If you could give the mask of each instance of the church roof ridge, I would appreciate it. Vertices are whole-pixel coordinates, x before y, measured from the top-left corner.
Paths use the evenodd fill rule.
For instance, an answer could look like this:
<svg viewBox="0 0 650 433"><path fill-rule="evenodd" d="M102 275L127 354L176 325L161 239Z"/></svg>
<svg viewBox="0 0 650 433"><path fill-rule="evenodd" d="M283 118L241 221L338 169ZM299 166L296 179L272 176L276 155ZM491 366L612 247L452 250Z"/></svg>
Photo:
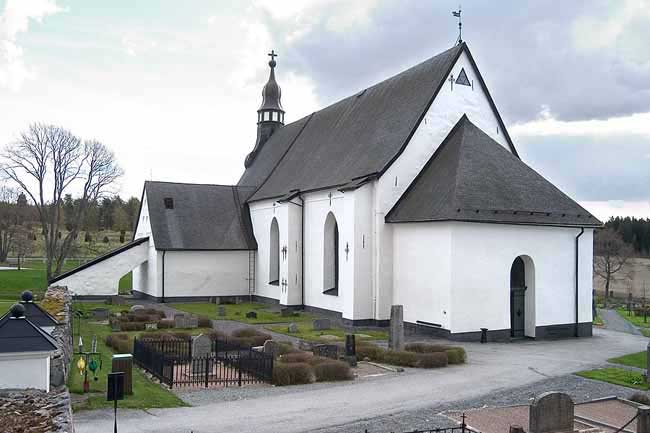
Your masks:
<svg viewBox="0 0 650 433"><path fill-rule="evenodd" d="M226 184L203 183L189 182L162 181L154 180L145 180L145 186L148 184L171 184L176 185L199 186L205 186L220 187L229 188L233 187L238 188L248 188L253 189L258 187L251 185Z"/></svg>

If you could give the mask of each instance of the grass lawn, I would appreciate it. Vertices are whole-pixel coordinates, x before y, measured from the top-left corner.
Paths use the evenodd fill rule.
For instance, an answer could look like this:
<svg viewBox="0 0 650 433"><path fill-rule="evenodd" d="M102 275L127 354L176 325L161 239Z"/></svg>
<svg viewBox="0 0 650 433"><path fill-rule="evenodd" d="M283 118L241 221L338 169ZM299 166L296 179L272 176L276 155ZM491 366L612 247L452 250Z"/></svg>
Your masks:
<svg viewBox="0 0 650 433"><path fill-rule="evenodd" d="M307 313L299 312L295 312L293 316L283 318L279 312L270 311L268 305L259 303L223 304L225 308L226 316L217 316L218 305L207 303L186 303L184 304L171 304L170 306L179 310L194 314L208 317L212 319L231 320L252 324L288 323L311 322L315 317ZM258 314L256 319L250 319L246 318L246 312L254 311Z"/></svg>
<svg viewBox="0 0 650 433"><path fill-rule="evenodd" d="M286 325L278 325L264 326L269 330L303 339L308 341L317 342L343 341L347 332L343 329L339 328L335 328L327 330L314 330L311 323L297 323L298 333L289 333ZM355 333L357 339L366 340L388 340L388 335L387 331L363 330ZM337 337L337 339L330 338L326 339L321 338L325 335L328 335Z"/></svg>
<svg viewBox="0 0 650 433"><path fill-rule="evenodd" d="M97 381L90 379L90 396L86 405L74 407L76 410L112 407L112 402L106 402L106 390L107 374L111 369L112 350L104 344L104 338L111 333L109 326L96 323L84 318L81 324L81 333L85 347L89 350L93 334L97 336L97 347L101 355L102 370L98 370ZM133 408L137 409L174 407L185 406L184 402L174 394L157 383L149 380L140 369L133 367L133 395L118 403L120 408ZM70 392L80 394L83 390L83 378L76 366L79 357L74 356L68 383ZM73 309L87 312L96 307L108 308L112 311L121 311L125 306L117 306L95 303L75 303ZM76 320L73 324L75 351L78 342L77 325ZM132 336L138 336L141 332L131 332ZM198 332L202 330L191 330Z"/></svg>
<svg viewBox="0 0 650 433"><path fill-rule="evenodd" d="M650 328L650 314L645 323L643 316L638 317L633 315L635 314L632 312L628 313L627 309L623 308L620 308L616 310L619 315L633 324L639 327L644 328Z"/></svg>
<svg viewBox="0 0 650 433"><path fill-rule="evenodd" d="M619 368L603 368L593 370L583 371L575 374L582 377L595 380L602 381L627 387L643 390L650 390L650 384L646 384L641 373Z"/></svg>
<svg viewBox="0 0 650 433"><path fill-rule="evenodd" d="M642 352L634 353L615 358L609 359L608 358L608 362L618 364L640 368L645 369L646 365L646 352L644 351Z"/></svg>
<svg viewBox="0 0 650 433"><path fill-rule="evenodd" d="M9 308L16 302L10 301L0 300L0 316L4 315L5 312L9 310Z"/></svg>

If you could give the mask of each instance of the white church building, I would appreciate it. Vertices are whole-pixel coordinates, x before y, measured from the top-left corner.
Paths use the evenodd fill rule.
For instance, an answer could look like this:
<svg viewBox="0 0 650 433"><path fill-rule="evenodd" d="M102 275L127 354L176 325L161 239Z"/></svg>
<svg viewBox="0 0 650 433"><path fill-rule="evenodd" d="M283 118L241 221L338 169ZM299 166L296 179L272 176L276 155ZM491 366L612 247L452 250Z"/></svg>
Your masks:
<svg viewBox="0 0 650 433"><path fill-rule="evenodd" d="M407 326L453 339L474 340L485 327L491 339L505 340L520 337L544 338L592 335L592 259L593 230L602 223L521 160L466 44L462 43L418 65L285 126L280 88L275 79L276 62L273 56L257 119L257 142L245 162L245 170L237 185L207 185L146 181L133 242L50 282L67 286L79 296L116 295L118 278L133 269L133 294L165 302L244 297L334 315L351 325L386 325L392 305L402 305Z"/></svg>

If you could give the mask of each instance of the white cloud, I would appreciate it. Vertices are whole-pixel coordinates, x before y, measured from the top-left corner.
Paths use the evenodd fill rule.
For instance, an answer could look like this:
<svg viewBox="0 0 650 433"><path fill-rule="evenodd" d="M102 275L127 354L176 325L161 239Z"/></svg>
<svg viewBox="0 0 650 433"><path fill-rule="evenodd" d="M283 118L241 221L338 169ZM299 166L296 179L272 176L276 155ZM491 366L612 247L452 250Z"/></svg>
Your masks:
<svg viewBox="0 0 650 433"><path fill-rule="evenodd" d="M646 137L650 137L650 112L644 113L639 113L628 116L618 117L601 120L571 121L562 121L558 120L547 110L543 108L539 119L529 122L516 124L511 127L510 131L514 137L553 136L582 136L586 137L621 136L627 136L636 135Z"/></svg>
<svg viewBox="0 0 650 433"><path fill-rule="evenodd" d="M19 90L25 81L33 78L34 74L24 62L23 50L17 43L17 37L19 33L28 32L30 20L40 22L48 15L54 14L63 11L54 0L7 0L3 13L0 17L0 87L7 88L13 91Z"/></svg>

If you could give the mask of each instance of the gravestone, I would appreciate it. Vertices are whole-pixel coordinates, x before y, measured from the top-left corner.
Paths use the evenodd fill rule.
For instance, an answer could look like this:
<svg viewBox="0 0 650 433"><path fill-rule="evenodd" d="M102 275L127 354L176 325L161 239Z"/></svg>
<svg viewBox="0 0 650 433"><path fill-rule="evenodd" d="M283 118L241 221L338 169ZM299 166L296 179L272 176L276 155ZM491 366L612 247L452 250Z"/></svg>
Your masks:
<svg viewBox="0 0 650 433"><path fill-rule="evenodd" d="M345 349L345 355L344 360L352 367L356 367L357 363L356 349L355 336L354 334L346 334Z"/></svg>
<svg viewBox="0 0 650 433"><path fill-rule="evenodd" d="M279 355L282 349L282 346L278 342L271 340L266 340L263 346L263 352L267 354L271 355L275 358Z"/></svg>
<svg viewBox="0 0 650 433"><path fill-rule="evenodd" d="M403 305L393 305L391 308L391 313L389 333L389 340L388 344L390 349L395 350L403 350L404 346L404 334L403 311Z"/></svg>
<svg viewBox="0 0 650 433"><path fill-rule="evenodd" d="M116 320L111 320L110 323L111 327L111 331L115 332L119 332L121 330L120 326L120 322Z"/></svg>
<svg viewBox="0 0 650 433"><path fill-rule="evenodd" d="M257 313L254 311L250 311L246 313L246 318L251 319L257 319Z"/></svg>
<svg viewBox="0 0 650 433"><path fill-rule="evenodd" d="M196 316L186 316L186 327L191 329L198 328L198 317Z"/></svg>
<svg viewBox="0 0 650 433"><path fill-rule="evenodd" d="M281 313L281 317L289 317L293 316L293 311L289 308L281 308L280 313Z"/></svg>
<svg viewBox="0 0 650 433"><path fill-rule="evenodd" d="M212 339L207 335L201 334L192 338L192 374L205 374L206 362L207 357L211 355L212 347Z"/></svg>
<svg viewBox="0 0 650 433"><path fill-rule="evenodd" d="M225 317L226 315L226 309L224 305L218 305L217 312L217 316L221 317Z"/></svg>
<svg viewBox="0 0 650 433"><path fill-rule="evenodd" d="M95 308L91 311L92 313L92 318L98 320L108 320L110 311L106 308Z"/></svg>
<svg viewBox="0 0 650 433"><path fill-rule="evenodd" d="M324 318L320 319L315 319L313 322L313 329L316 330L327 330L331 329L331 323L330 319Z"/></svg>
<svg viewBox="0 0 650 433"><path fill-rule="evenodd" d="M145 329L148 330L157 330L158 328L158 324L156 323L145 323Z"/></svg>
<svg viewBox="0 0 650 433"><path fill-rule="evenodd" d="M298 332L298 328L296 324L297 323L290 323L288 326L288 332L291 333L296 333Z"/></svg>
<svg viewBox="0 0 650 433"><path fill-rule="evenodd" d="M315 356L319 356L334 359L338 359L338 346L329 344L317 344L319 345L314 345L312 350Z"/></svg>
<svg viewBox="0 0 650 433"><path fill-rule="evenodd" d="M132 306L131 305L130 310L131 312L135 312L139 310L143 310L146 308L142 305L137 304Z"/></svg>
<svg viewBox="0 0 650 433"><path fill-rule="evenodd" d="M547 433L554 432L573 431L574 427L574 403L570 396L563 393L551 392L547 392L535 398L529 409L529 433Z"/></svg>

